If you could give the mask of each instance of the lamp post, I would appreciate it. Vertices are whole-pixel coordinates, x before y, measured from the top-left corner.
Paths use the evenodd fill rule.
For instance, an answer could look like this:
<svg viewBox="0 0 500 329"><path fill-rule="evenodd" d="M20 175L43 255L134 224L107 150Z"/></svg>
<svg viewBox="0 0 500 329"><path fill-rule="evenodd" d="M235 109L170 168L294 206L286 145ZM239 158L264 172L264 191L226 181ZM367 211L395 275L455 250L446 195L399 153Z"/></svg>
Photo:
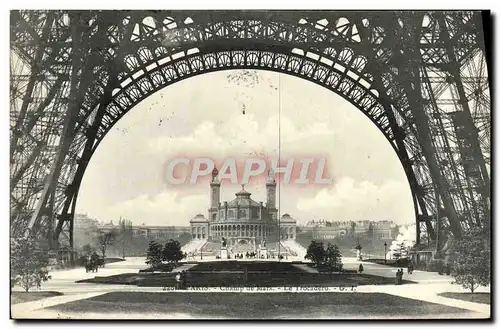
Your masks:
<svg viewBox="0 0 500 329"><path fill-rule="evenodd" d="M388 243L384 242L384 263L386 263L386 258L387 254L386 250L387 248L387 244Z"/></svg>

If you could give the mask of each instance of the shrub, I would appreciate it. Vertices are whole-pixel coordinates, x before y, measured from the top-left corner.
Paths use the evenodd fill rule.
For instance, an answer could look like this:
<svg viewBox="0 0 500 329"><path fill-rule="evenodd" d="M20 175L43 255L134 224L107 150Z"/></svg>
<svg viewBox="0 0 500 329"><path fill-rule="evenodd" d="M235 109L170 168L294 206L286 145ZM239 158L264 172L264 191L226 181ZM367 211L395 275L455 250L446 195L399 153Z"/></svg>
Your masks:
<svg viewBox="0 0 500 329"><path fill-rule="evenodd" d="M41 288L41 283L48 280L52 277L48 273L47 269L49 262L48 257L48 253L41 250L33 238L19 238L11 240L11 284L19 284L27 293L31 287Z"/></svg>
<svg viewBox="0 0 500 329"><path fill-rule="evenodd" d="M442 273L442 272L444 265L444 261L439 259L431 259L426 265L426 271Z"/></svg>
<svg viewBox="0 0 500 329"><path fill-rule="evenodd" d="M154 268L162 263L163 255L163 249L161 245L154 241L150 241L149 246L147 252L146 260L146 264L150 265L153 269Z"/></svg>
<svg viewBox="0 0 500 329"><path fill-rule="evenodd" d="M491 280L491 254L490 250L491 246L489 242L489 235L486 230L476 229L471 229L465 233L457 244L457 259L455 263L455 272L453 275L455 278L455 282L463 286L463 288L468 289L473 293L480 286L487 286Z"/></svg>
<svg viewBox="0 0 500 329"><path fill-rule="evenodd" d="M180 243L177 241L173 240L169 240L165 245L162 252L162 260L165 261L176 263L186 257L186 254L182 252Z"/></svg>
<svg viewBox="0 0 500 329"><path fill-rule="evenodd" d="M304 258L307 259L311 260L316 266L322 265L325 259L326 253L322 242L316 241L311 241L311 242L307 250L307 252Z"/></svg>

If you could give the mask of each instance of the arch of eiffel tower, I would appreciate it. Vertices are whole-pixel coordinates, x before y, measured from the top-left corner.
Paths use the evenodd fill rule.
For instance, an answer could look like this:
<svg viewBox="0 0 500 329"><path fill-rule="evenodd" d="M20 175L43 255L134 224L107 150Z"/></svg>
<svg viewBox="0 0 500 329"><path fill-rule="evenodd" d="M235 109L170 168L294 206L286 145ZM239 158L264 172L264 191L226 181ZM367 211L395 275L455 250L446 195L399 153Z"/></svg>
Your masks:
<svg viewBox="0 0 500 329"><path fill-rule="evenodd" d="M404 11L365 12L331 11L11 11L10 79L10 174L11 236L35 235L45 240L50 249L73 248L73 222L78 194L83 175L94 152L116 122L137 104L157 91L178 81L213 71L234 69L269 70L302 78L337 93L366 115L384 135L399 157L411 189L417 226L417 243L434 243L437 251L450 236L457 237L472 227L490 227L490 84L488 40L489 13L457 11L444 12Z"/></svg>

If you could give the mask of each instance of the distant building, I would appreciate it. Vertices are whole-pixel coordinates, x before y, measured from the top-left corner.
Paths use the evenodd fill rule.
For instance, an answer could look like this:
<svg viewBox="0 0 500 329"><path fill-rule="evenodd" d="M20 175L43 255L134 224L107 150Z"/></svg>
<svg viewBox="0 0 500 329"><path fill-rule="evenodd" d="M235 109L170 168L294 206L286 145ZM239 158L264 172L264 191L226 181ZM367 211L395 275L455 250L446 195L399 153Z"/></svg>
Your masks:
<svg viewBox="0 0 500 329"><path fill-rule="evenodd" d="M132 232L132 236L140 236L145 237L149 239L166 239L175 238L183 234L190 232L190 227L186 226L151 226L143 224L141 225L132 225L131 228ZM119 224L116 224L111 221L107 223L102 223L97 227L99 231L104 232L114 230L119 230L120 228Z"/></svg>
<svg viewBox="0 0 500 329"><path fill-rule="evenodd" d="M395 239L398 233L398 226L394 223L391 221L379 221L375 222L372 222L373 236L374 238L379 239Z"/></svg>
<svg viewBox="0 0 500 329"><path fill-rule="evenodd" d="M90 218L87 214L75 214L74 221L74 229L75 231L86 230L90 230L95 229L99 226L99 222L95 219Z"/></svg>
<svg viewBox="0 0 500 329"><path fill-rule="evenodd" d="M276 207L276 182L271 171L266 184L267 202L265 206L262 202L257 202L250 198L251 193L247 191L243 187L241 191L235 194L236 198L230 201L220 202L220 184L218 171L215 168L212 173L210 204L208 211L208 219L200 213L190 220L191 234L194 239L211 239L219 241L224 237L229 245L244 244L249 244L255 246L261 243L262 240L271 241L276 241L279 235L281 240L290 239L295 239L296 233L296 220L289 215L285 213L278 222L278 210Z"/></svg>
<svg viewBox="0 0 500 329"><path fill-rule="evenodd" d="M358 235L362 235L377 239L395 239L398 232L398 226L391 221L339 221L311 220L304 227L300 227L302 232L310 232L313 239L322 239L326 240L338 238L351 233Z"/></svg>
<svg viewBox="0 0 500 329"><path fill-rule="evenodd" d="M190 234L190 227L186 226L147 226L143 224L142 226L132 226L133 235L137 236L139 235L144 236L151 239L168 239L177 237L183 234Z"/></svg>

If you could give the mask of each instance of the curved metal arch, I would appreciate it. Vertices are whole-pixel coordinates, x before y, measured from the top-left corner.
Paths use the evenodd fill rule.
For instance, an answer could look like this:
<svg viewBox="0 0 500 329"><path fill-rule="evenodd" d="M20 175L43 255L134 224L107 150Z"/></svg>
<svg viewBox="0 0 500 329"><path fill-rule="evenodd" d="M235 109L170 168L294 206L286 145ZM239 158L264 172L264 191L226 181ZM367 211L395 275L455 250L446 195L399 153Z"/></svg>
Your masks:
<svg viewBox="0 0 500 329"><path fill-rule="evenodd" d="M378 98L378 91L368 88L359 81L339 70L334 63L330 66L320 62L292 54L273 53L271 61L262 61L263 52L258 50L234 50L203 54L199 53L186 56L153 68L136 79L129 76L122 81L130 81L121 89L115 91L112 101L110 102L102 119L102 124L99 128L97 140L93 149L95 150L100 142L118 120L136 105L149 96L162 89L179 81L205 73L227 70L242 69L265 70L282 73L301 78L319 85L338 94L362 111L377 127L394 147L394 134L385 115L383 107ZM254 55L255 61L249 59L250 55ZM409 131L410 135L415 132Z"/></svg>
<svg viewBox="0 0 500 329"><path fill-rule="evenodd" d="M87 12L76 24L82 23L82 40L89 40L89 53L81 51L75 54L91 58L94 66L101 66L111 80L122 82L131 74L123 66L123 55L138 53L137 59L140 65L134 74L160 57L176 55L181 49L199 48L201 53L213 53L223 49L230 51L249 43L262 46L272 53L284 48L296 48L303 51L303 57L310 53L329 60L340 58L350 62L345 66L355 69L361 60L358 54L364 54L370 61L358 68L369 81L374 81L373 77L380 78L381 99L385 99L384 110L394 113L397 124L394 128L395 140L403 141L399 148L409 150L409 159L403 160L404 167L412 167L418 183L411 191L420 190L420 198L433 200L432 184L439 181L436 169L432 175L428 174L429 165L434 162L434 170L439 161L431 161L433 148L424 155L416 137L429 134L421 130L423 122L414 113L417 108L430 115L429 106L419 106L421 95L417 71L412 71L413 78L401 80L407 64L426 69L435 65L443 65L442 71L448 71L445 66L450 62L449 56L442 56L442 41L449 38L454 48L446 49L446 54L456 53L452 62L460 64L469 59L476 41L474 29L468 20L464 20L452 13L446 13L447 27L440 23L440 13L429 15L433 28L427 28L414 13L308 12L265 12L239 11L202 13L185 11L149 12L122 11L118 12ZM21 23L14 26L13 39L23 58L32 59L36 56L34 42L40 38L48 40L40 48L44 65L43 74L50 78L59 74L65 75L70 66L71 55L75 55L67 38L72 30L72 21L64 18L65 12L52 13L56 26L43 15L20 14L30 18L15 20ZM56 216L59 211L58 205L65 196L61 193L66 190L76 190L68 183L74 180L74 169L87 160L86 155L79 159L82 144L97 146L92 138L87 138L88 128L100 121L100 117L95 115L100 109L100 105L106 105L110 83L97 85L98 74L94 71L92 88L85 96L85 86L77 98L83 98L78 121L75 125L75 142L67 156L62 152L64 159L64 173L59 181L55 178L51 184L59 184L55 194L56 201L39 201L41 208L48 204L56 206L46 211ZM443 185L444 194L454 194L453 190L464 190L459 184L466 179L473 180L458 161L454 160L460 168L451 170L437 166L441 173L448 171L462 175L456 183ZM418 29L425 27L424 40L412 40L408 34L414 27ZM446 131L436 126L443 136L455 137L454 131ZM67 89L56 99L67 102ZM361 26L365 27L365 35L355 33ZM346 48L352 49L357 56L350 56ZM71 214L67 213L66 222L72 222ZM36 198L36 192L30 191L32 201ZM162 49L150 47L163 43ZM264 61L270 57L266 54L261 57ZM453 74L460 79L461 71ZM468 211L466 206L462 211L465 216ZM452 203L445 207L454 210ZM418 65L415 58L424 62ZM432 95L437 92L427 88ZM37 24L46 19L46 24ZM450 31L449 37L443 32ZM148 53L148 47L154 50Z"/></svg>
<svg viewBox="0 0 500 329"><path fill-rule="evenodd" d="M298 77L324 87L336 93L360 110L374 123L391 145L399 159L403 167L409 166L409 170L413 171L411 164L405 163L395 140L396 136L392 131L383 107L378 98L378 90L364 86L361 82L335 68L335 62L329 65L290 53L286 54L279 52L271 53L272 61L261 61L270 52L244 49L202 54L199 52L156 66L136 79L132 79L134 74L122 75L122 83L130 78L130 82L118 91L115 90L113 98L105 112L111 115L106 118L111 120L106 127L100 126L99 136L92 149L91 157L104 137L116 123L137 104L157 91L179 81L206 73L224 70L245 69L267 70L290 75ZM415 216L419 217L418 192L409 184L414 204ZM166 69L176 73L169 80L165 74ZM277 65L277 59L282 59L287 65L281 67ZM340 89L343 84L343 79L348 82L349 88ZM290 58L297 60L298 66L292 67ZM249 61L249 54L255 55L257 61ZM241 62L233 60L239 55L245 61ZM355 56L351 53L352 58L363 58L366 66L366 58L359 56ZM207 58L212 60L212 66L206 64ZM303 68L308 66L315 69L312 71ZM192 64L196 62L202 65L196 66ZM337 77L334 81L328 79L332 77ZM355 92L362 90L361 96ZM405 171L409 182L408 170ZM148 88L142 88L149 82ZM181 65L187 70L179 69ZM161 81L154 78L163 77ZM406 125L407 130L413 126ZM411 130L406 133L413 134ZM318 68L322 74L318 74ZM107 121L103 116L103 122ZM345 72L351 68L346 68Z"/></svg>
<svg viewBox="0 0 500 329"><path fill-rule="evenodd" d="M408 109L408 102L401 86L398 86L397 71L392 70L382 57L376 57L370 61L370 66L366 67L366 58L361 55L366 50L359 44L351 40L335 30L322 30L313 25L304 25L300 26L296 23L279 21L274 23L291 32L279 38L279 34L259 33L239 35L229 41L223 37L231 37L226 28L221 35L212 34L212 38L206 36L194 37L192 33L190 37L186 37L189 31L183 30L179 34L178 29L187 28L181 23L169 32L173 33L177 30L174 44L159 44L158 33L153 33L127 43L127 49L120 50L127 53L124 58L134 58L135 66L127 73L125 69L118 73L120 84L159 60L158 56L173 56L190 50L188 46L196 46L204 51L221 48L220 43L222 39L226 48L242 48L241 44L247 44L251 42L264 46L268 51L270 47L277 49L283 48L284 43L302 52L302 56L314 55L321 60L340 63L352 73L362 79L371 87L373 74L382 74L382 79L386 92L394 103L394 115L399 126L405 128L407 136L415 136L415 128L411 119L411 113ZM136 97L126 97L133 102L140 92L140 88L129 88L135 93ZM190 27L191 31L204 31L202 24ZM238 19L234 17L230 20L218 23L221 27L225 24L231 24ZM154 85L153 81L148 75L148 80L142 79L146 85ZM258 24L262 24L261 29L265 29L267 22L253 20ZM125 63L115 63L120 68L125 68ZM411 143L406 144L418 148L419 144ZM119 113L120 106L116 106L114 113ZM104 136L106 130L101 128L100 134ZM411 154L419 154L420 150L416 149ZM207 25L213 25L215 21L210 21ZM97 147L100 140L97 141L93 148ZM391 145L395 146L390 136ZM181 44L185 49L178 48ZM378 110L384 111L379 105ZM352 49L358 50L359 54ZM158 55L155 59L153 55ZM363 99L368 99L362 95ZM383 132L386 136L388 132ZM359 65L360 60L363 64ZM252 68L248 66L244 68Z"/></svg>
<svg viewBox="0 0 500 329"><path fill-rule="evenodd" d="M130 16L127 12L123 13L124 17L122 25L134 25L133 40L120 40L127 43L128 50L121 47L119 51L126 51L128 57L134 56L138 64L135 69L128 73L133 74L158 60L149 55L141 59L139 55L141 50L149 48L150 54L157 57L170 56L178 53L180 48L187 49L196 47L206 48L207 53L220 47L219 42L229 43L234 46L251 43L264 45L268 48L285 46L299 49L335 61L337 56L345 61L356 58L351 53L362 54L366 51L366 45L372 43L374 48L384 40L385 35L377 34L377 38L371 36L362 43L345 34L345 26L338 23L341 19L347 20L348 25L354 25L340 13L336 13L337 19L332 23L320 24L313 19L320 18L321 14L311 12L305 14L310 15L312 20L302 15L295 15L295 21L289 17L274 16L269 19L269 13L261 12L246 13L242 12L231 12L231 16L226 12L219 12L206 21L200 13L178 12L170 12L162 13L154 12L145 12L140 16ZM385 76L391 76L390 81L391 87L386 91L399 110L406 116L411 116L408 110L408 102L397 77L397 72L389 64L385 55L381 53L373 58L370 63L370 72L364 72L368 75L385 73ZM114 50L110 60L115 60L119 55ZM153 23L145 24L146 19L153 19ZM187 23L185 17L194 17ZM161 53L154 54L159 48ZM338 49L333 49L332 45L336 45ZM344 63L354 68L350 63ZM125 76L121 71L120 76Z"/></svg>

